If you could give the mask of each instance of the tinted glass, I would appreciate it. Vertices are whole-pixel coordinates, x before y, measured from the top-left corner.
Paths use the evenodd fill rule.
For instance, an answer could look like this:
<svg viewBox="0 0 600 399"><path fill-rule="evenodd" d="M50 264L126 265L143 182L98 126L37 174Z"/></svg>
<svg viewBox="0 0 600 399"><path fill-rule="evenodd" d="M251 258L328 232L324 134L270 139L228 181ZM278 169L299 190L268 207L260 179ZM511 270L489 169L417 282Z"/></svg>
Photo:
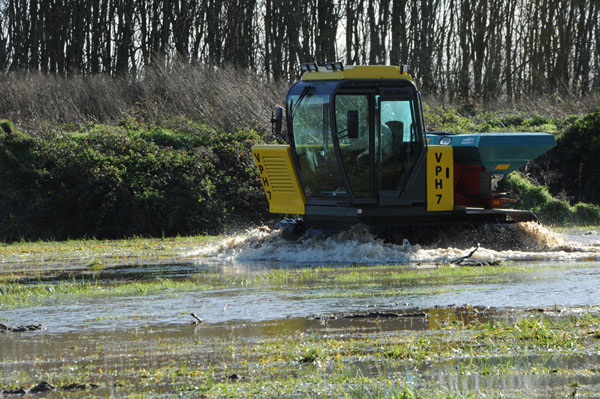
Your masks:
<svg viewBox="0 0 600 399"><path fill-rule="evenodd" d="M370 162L369 125L368 115L369 109L368 95L337 95L335 99L335 108L336 122L340 147L344 168L347 175L352 190L355 197L364 198L370 196ZM359 126L358 133L358 138L352 138L348 137L347 126L347 115L349 110L357 110Z"/></svg>
<svg viewBox="0 0 600 399"><path fill-rule="evenodd" d="M380 113L378 158L381 166L380 185L381 190L395 190L402 179L409 171L421 152L420 135L417 130L414 102L402 100L380 100L379 105Z"/></svg>
<svg viewBox="0 0 600 399"><path fill-rule="evenodd" d="M329 119L329 95L323 94L307 94L303 97L299 95L292 95L288 97L288 110L291 110L293 118L292 127L295 146L298 159L300 176L304 185L305 194L309 197L323 197L346 196L347 194L340 177L332 142Z"/></svg>

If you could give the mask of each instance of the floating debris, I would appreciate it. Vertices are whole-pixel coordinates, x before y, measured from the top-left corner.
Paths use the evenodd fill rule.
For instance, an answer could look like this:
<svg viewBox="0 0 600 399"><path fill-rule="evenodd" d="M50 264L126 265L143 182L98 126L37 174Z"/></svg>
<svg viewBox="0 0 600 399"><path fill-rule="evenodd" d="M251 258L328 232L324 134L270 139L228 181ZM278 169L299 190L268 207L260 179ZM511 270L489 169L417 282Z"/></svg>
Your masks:
<svg viewBox="0 0 600 399"><path fill-rule="evenodd" d="M23 387L12 389L4 389L0 390L0 396L9 395L24 395L40 393L44 393L56 391L75 391L99 388L99 385L91 383L87 384L79 383L73 383L62 386L57 387L45 381L43 381L31 388Z"/></svg>
<svg viewBox="0 0 600 399"><path fill-rule="evenodd" d="M42 323L38 324L22 325L23 326L13 327L9 326L2 323L0 323L0 333L9 332L20 332L35 331L44 330L45 328Z"/></svg>
<svg viewBox="0 0 600 399"><path fill-rule="evenodd" d="M204 319L202 319L194 313L193 312L190 314L195 320L192 324L198 325L203 323L204 321Z"/></svg>
<svg viewBox="0 0 600 399"><path fill-rule="evenodd" d="M426 313L422 312L405 313L382 311L372 311L365 313L353 313L338 315L311 315L308 320L334 320L339 318L346 319L359 319L392 318L403 318L416 317L425 318L429 316Z"/></svg>

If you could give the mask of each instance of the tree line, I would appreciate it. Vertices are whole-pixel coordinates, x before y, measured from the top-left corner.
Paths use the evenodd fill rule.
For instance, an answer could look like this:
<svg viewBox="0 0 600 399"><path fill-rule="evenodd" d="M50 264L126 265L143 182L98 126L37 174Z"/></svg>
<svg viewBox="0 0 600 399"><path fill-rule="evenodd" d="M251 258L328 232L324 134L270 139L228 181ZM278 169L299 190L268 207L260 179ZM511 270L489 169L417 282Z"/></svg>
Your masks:
<svg viewBox="0 0 600 399"><path fill-rule="evenodd" d="M177 61L215 66L232 66L252 71L269 79L297 79L302 62L343 61L348 64L408 64L419 85L426 93L439 95L452 99L515 99L536 94L569 93L584 95L600 91L600 0L231 0L0 0L0 71L24 71L65 76L101 74L142 78L148 66L168 67Z"/></svg>

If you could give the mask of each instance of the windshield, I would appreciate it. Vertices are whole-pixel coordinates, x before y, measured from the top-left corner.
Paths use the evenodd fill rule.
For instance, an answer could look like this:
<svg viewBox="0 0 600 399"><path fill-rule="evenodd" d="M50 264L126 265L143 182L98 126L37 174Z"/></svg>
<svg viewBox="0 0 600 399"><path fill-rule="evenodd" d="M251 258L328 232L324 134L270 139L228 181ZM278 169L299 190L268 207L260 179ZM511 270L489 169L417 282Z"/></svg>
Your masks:
<svg viewBox="0 0 600 399"><path fill-rule="evenodd" d="M301 94L288 96L288 109L293 111L292 126L293 138L298 159L300 176L303 182L305 192L307 196L327 197L348 195L341 180L332 142L329 119L329 94L314 94L305 90Z"/></svg>

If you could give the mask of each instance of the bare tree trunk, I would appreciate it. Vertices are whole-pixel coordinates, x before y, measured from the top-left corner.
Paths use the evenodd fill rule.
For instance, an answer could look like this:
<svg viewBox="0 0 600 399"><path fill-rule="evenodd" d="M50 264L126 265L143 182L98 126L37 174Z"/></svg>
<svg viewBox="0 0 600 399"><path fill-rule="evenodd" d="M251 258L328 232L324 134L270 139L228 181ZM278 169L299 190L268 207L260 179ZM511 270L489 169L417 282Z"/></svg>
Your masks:
<svg viewBox="0 0 600 399"><path fill-rule="evenodd" d="M408 40L406 32L406 19L407 17L406 12L407 0L397 0L392 2L391 27L391 38L390 61L391 65L397 65L403 63L407 63L406 54L407 44Z"/></svg>
<svg viewBox="0 0 600 399"><path fill-rule="evenodd" d="M368 0L367 14L368 16L370 36L370 41L369 64L375 65L380 62L379 57L380 53L379 30L380 28L377 22L375 14L375 0Z"/></svg>
<svg viewBox="0 0 600 399"><path fill-rule="evenodd" d="M459 35L460 55L461 63L459 73L459 94L461 98L466 99L469 97L470 91L469 89L470 85L470 74L471 56L470 35L472 23L472 17L471 0L461 0L458 35Z"/></svg>
<svg viewBox="0 0 600 399"><path fill-rule="evenodd" d="M300 62L316 60L320 63L337 60L338 55L349 64L368 63L408 63L423 91L451 97L456 93L467 102L478 96L487 101L494 100L504 93L509 101L523 95L561 90L586 94L600 91L600 3L596 0L414 0L200 0L4 0L0 0L0 67L2 71L24 69L56 74L103 73L118 75L138 74L138 68L151 64L168 67L175 59L219 65L228 64L251 70L264 70L268 78L296 78ZM338 26L345 26L345 34L337 38Z"/></svg>
<svg viewBox="0 0 600 399"><path fill-rule="evenodd" d="M315 54L317 62L322 64L326 61L335 61L336 57L335 48L335 39L337 36L337 29L338 17L336 7L333 0L318 0L317 11L317 33L315 36Z"/></svg>
<svg viewBox="0 0 600 399"><path fill-rule="evenodd" d="M592 84L592 91L600 92L600 24L594 23L595 28L594 29L595 44L594 55L592 61L593 68L594 72L593 76L594 76ZM594 21L598 21L599 15L598 7L596 7Z"/></svg>
<svg viewBox="0 0 600 399"><path fill-rule="evenodd" d="M271 52L270 54L271 43L270 39L271 35L271 19L272 15L271 6L271 0L265 0L265 13L264 17L265 35L264 39L265 43L265 73L268 80L271 75Z"/></svg>
<svg viewBox="0 0 600 399"><path fill-rule="evenodd" d="M192 19L195 14L194 9L196 5L196 2L188 0L178 0L173 2L175 6L173 14L173 38L177 57L183 60L189 60L189 47Z"/></svg>
<svg viewBox="0 0 600 399"><path fill-rule="evenodd" d="M357 28L357 23L358 19L356 13L356 0L346 0L346 26L345 37L346 59L346 64L354 64L356 61L352 55L353 43L353 38L354 32Z"/></svg>
<svg viewBox="0 0 600 399"><path fill-rule="evenodd" d="M482 0L478 2L473 1L472 4L475 9L474 15L472 52L473 56L473 96L477 98L482 96L482 84L484 60L486 49L488 47L488 43L486 39L487 35L487 24L488 2L487 0Z"/></svg>
<svg viewBox="0 0 600 399"><path fill-rule="evenodd" d="M504 16L503 18L506 22L506 29L505 38L506 42L505 47L504 76L506 91L507 100L513 100L513 76L514 72L513 67L513 38L516 0L507 0L506 3Z"/></svg>

